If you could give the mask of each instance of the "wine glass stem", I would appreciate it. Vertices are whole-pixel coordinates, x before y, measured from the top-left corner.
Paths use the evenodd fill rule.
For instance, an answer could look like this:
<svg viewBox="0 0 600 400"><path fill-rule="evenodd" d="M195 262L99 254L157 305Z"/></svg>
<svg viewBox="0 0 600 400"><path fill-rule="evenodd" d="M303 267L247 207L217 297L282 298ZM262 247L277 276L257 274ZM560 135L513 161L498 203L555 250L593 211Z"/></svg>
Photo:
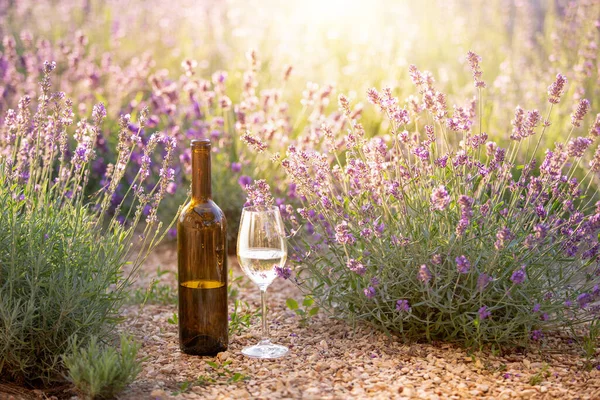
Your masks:
<svg viewBox="0 0 600 400"><path fill-rule="evenodd" d="M261 288L261 295L262 317L262 340L260 341L266 342L270 341L268 335L269 337L267 322L267 314L266 293L266 288L264 289Z"/></svg>

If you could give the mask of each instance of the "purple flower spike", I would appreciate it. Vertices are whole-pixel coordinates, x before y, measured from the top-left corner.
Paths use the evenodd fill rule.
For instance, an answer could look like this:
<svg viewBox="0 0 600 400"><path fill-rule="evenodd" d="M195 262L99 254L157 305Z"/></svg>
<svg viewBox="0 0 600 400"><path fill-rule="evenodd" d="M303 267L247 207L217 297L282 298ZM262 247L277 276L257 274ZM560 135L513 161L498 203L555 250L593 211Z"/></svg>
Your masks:
<svg viewBox="0 0 600 400"><path fill-rule="evenodd" d="M288 267L282 267L276 266L275 269L275 271L278 277L288 280L291 276L291 269Z"/></svg>
<svg viewBox="0 0 600 400"><path fill-rule="evenodd" d="M240 163L235 162L231 164L231 171L235 173L237 173L241 171L241 163Z"/></svg>
<svg viewBox="0 0 600 400"><path fill-rule="evenodd" d="M347 263L347 267L352 271L358 274L358 275L362 275L366 272L366 268L358 261L354 259L349 259Z"/></svg>
<svg viewBox="0 0 600 400"><path fill-rule="evenodd" d="M417 277L419 281L424 282L422 283L427 283L432 279L432 275L431 272L427 266L427 265L424 264L420 266Z"/></svg>
<svg viewBox="0 0 600 400"><path fill-rule="evenodd" d="M525 270L525 266L521 266L521 268L517 270L515 270L511 276L510 280L516 285L518 285L524 282L527 276Z"/></svg>
<svg viewBox="0 0 600 400"><path fill-rule="evenodd" d="M243 188L245 188L248 186L252 183L252 179L248 176L244 175L245 176L241 176L238 180L238 184Z"/></svg>
<svg viewBox="0 0 600 400"><path fill-rule="evenodd" d="M403 300L398 300L396 303L396 310L400 312L410 312L411 308L409 303L408 300L407 300L401 299Z"/></svg>
<svg viewBox="0 0 600 400"><path fill-rule="evenodd" d="M478 311L480 320L485 320L485 319L490 317L491 316L491 312L487 309L487 306L483 305Z"/></svg>
<svg viewBox="0 0 600 400"><path fill-rule="evenodd" d="M471 264L469 260L463 254L455 259L457 265L457 269L459 273L464 274L468 273L471 267Z"/></svg>
<svg viewBox="0 0 600 400"><path fill-rule="evenodd" d="M483 273L479 275L477 282L477 288L479 292L483 292L484 290L487 286L492 280L492 278L488 275L484 273Z"/></svg>
<svg viewBox="0 0 600 400"><path fill-rule="evenodd" d="M563 95L565 86L567 82L567 78L563 75L559 73L556 77L556 79L548 88L548 101L553 104L559 103L561 95Z"/></svg>
<svg viewBox="0 0 600 400"><path fill-rule="evenodd" d="M447 207L450 202L450 197L447 191L443 185L441 185L438 187L433 189L431 197L431 206L433 210L443 211Z"/></svg>
<svg viewBox="0 0 600 400"><path fill-rule="evenodd" d="M593 301L593 296L588 293L582 293L576 299L579 304L579 307L583 309L584 308L590 303Z"/></svg>
<svg viewBox="0 0 600 400"><path fill-rule="evenodd" d="M341 244L352 244L356 241L350 230L346 222L344 220L344 222L336 226L335 230L336 232L335 237L337 242Z"/></svg>
<svg viewBox="0 0 600 400"><path fill-rule="evenodd" d="M370 286L368 288L364 289L364 293L367 298L371 299L371 298L375 297L376 291L376 290L374 287Z"/></svg>
<svg viewBox="0 0 600 400"><path fill-rule="evenodd" d="M531 334L531 339L535 341L537 341L541 340L544 336L544 335L541 330L533 330Z"/></svg>

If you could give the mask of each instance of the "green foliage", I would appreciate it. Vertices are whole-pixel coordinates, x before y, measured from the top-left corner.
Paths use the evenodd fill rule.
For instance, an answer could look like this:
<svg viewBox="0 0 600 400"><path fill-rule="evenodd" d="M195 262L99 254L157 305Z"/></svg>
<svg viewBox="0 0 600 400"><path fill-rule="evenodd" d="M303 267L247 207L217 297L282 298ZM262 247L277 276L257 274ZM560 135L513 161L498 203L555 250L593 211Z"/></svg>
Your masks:
<svg viewBox="0 0 600 400"><path fill-rule="evenodd" d="M97 338L93 336L86 347L82 347L74 340L72 346L73 353L62 357L68 373L68 379L74 386L79 396L84 399L107 399L112 398L120 392L133 381L142 369L141 364L137 359L137 355L140 345L127 336L121 336L119 353L114 347L104 347L99 344Z"/></svg>
<svg viewBox="0 0 600 400"><path fill-rule="evenodd" d="M228 368L232 361L230 360L220 363L213 361L207 361L206 362L210 369L208 375L200 375L193 381L186 381L181 383L178 390L172 394L174 395L178 395L188 391L195 386L207 386L212 384L225 385L232 384L248 380L250 379L250 377L240 372L235 372Z"/></svg>
<svg viewBox="0 0 600 400"><path fill-rule="evenodd" d="M586 369L591 370L594 365L594 360L596 356L598 349L598 341L600 338L600 320L596 319L589 324L588 329L587 335L583 337L582 347L585 359L586 359Z"/></svg>
<svg viewBox="0 0 600 400"><path fill-rule="evenodd" d="M252 311L247 302L239 299L239 288L248 283L244 281L244 276L233 277L233 272L231 269L229 272L228 296L229 302L233 301L233 308L229 314L229 335L240 335L250 328L252 320L260 314L259 310Z"/></svg>
<svg viewBox="0 0 600 400"><path fill-rule="evenodd" d="M171 272L167 270L161 270L159 266L157 269L156 276L147 288L139 288L132 292L130 296L130 300L132 303L145 305L146 304L160 304L162 305L177 304L177 292L168 284L161 284L158 278Z"/></svg>
<svg viewBox="0 0 600 400"><path fill-rule="evenodd" d="M95 153L94 143L107 111L101 103L92 108L92 123L82 119L73 135L69 127L74 121L72 110L73 103L62 94L50 92L50 75L55 66L45 62L40 97L35 113L30 112L30 98L22 99L16 112L10 112L5 125L0 125L0 374L1 378L32 385L44 385L63 380L63 367L60 361L75 337L79 346L86 346L93 336L103 343L111 340L115 326L120 320L119 309L127 297L126 293L137 271L149 253L166 233L155 217L169 178L163 176L153 192L128 191L122 199L136 206L127 225L121 224L120 204L109 210L116 189L121 181L133 147L139 147L135 135L127 127L131 117L125 115L121 120L119 137L118 164L99 193L87 194L91 161ZM143 208L152 201L145 224L141 221ZM163 168L169 168L171 150L166 150ZM154 142L143 149L153 155ZM143 185L142 173L132 180ZM140 127L147 116L144 111L140 116Z"/></svg>
<svg viewBox="0 0 600 400"><path fill-rule="evenodd" d="M95 336L106 337L111 326L118 321L118 308L124 298L125 283L121 281L123 247L118 241L102 240L101 233L94 229L94 223L85 212L69 207L44 207L34 211L26 212L26 201L18 202L12 199L10 192L0 189L0 209L16 211L11 215L6 212L0 213L0 283L0 371L18 380L55 380L61 354L65 352L69 339L75 335L81 338Z"/></svg>
<svg viewBox="0 0 600 400"><path fill-rule="evenodd" d="M286 301L286 306L291 310L295 312L300 319L299 321L301 326L306 326L309 322L311 318L318 314L320 309L318 306L314 306L314 299L311 295L306 295L302 302L302 307L299 306L297 301L289 297Z"/></svg>
<svg viewBox="0 0 600 400"><path fill-rule="evenodd" d="M544 364L538 372L530 377L529 382L529 384L533 386L538 385L542 383L544 379L550 376L550 372L548 371L549 367L549 365L545 363Z"/></svg>
<svg viewBox="0 0 600 400"><path fill-rule="evenodd" d="M232 302L234 302L233 311L229 315L229 335L240 335L244 332L250 328L253 319L259 315L259 311L252 312L248 306L247 302L236 299Z"/></svg>
<svg viewBox="0 0 600 400"><path fill-rule="evenodd" d="M167 322L170 324L175 325L179 324L178 323L178 314L174 312L172 316L168 318Z"/></svg>

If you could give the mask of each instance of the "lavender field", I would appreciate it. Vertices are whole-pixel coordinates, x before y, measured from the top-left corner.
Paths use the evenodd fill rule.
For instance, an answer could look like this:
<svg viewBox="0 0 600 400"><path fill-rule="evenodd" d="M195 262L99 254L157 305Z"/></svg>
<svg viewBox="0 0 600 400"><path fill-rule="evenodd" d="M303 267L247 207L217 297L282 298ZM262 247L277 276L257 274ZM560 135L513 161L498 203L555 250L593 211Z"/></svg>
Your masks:
<svg viewBox="0 0 600 400"><path fill-rule="evenodd" d="M0 398L514 398L600 398L600 141L600 2L595 0L379 1L172 0L0 0ZM191 140L206 138L212 142L212 196L226 217L229 252L229 349L213 357L193 357L180 352L177 342L177 218L189 198L192 175ZM270 334L290 349L290 356L270 362L244 358L239 351L261 335L257 289L239 268L234 254L242 207L276 207L283 218L288 245L286 265L278 265L268 301Z"/></svg>

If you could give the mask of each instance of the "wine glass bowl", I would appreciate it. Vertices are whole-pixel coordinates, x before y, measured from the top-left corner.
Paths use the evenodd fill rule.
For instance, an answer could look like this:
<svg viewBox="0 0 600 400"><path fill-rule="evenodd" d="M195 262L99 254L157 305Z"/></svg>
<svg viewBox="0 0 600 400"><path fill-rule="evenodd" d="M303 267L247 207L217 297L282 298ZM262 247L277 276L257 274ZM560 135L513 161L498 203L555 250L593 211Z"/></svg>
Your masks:
<svg viewBox="0 0 600 400"><path fill-rule="evenodd" d="M261 292L262 316L262 339L258 344L244 348L241 352L247 356L257 358L276 358L281 357L288 353L287 347L274 344L269 340L267 327L266 298L266 290L276 277L275 267L284 265L287 257L287 245L283 223L278 207L254 206L243 208L241 217L237 243L237 255L242 270L259 288Z"/></svg>

